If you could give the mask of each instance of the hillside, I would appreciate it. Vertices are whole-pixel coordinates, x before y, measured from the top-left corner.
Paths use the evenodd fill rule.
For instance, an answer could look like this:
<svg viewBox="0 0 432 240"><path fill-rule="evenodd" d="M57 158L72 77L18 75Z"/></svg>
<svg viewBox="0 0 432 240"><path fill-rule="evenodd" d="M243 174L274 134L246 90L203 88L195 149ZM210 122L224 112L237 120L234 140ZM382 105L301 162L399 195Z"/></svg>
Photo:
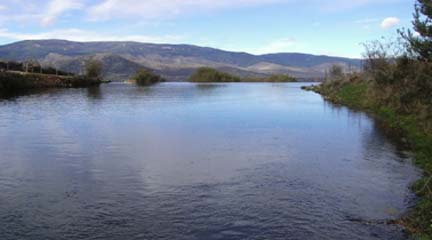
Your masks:
<svg viewBox="0 0 432 240"><path fill-rule="evenodd" d="M90 58L96 58L102 61L104 65L104 76L109 80L126 80L140 68L150 69L169 80L180 81L187 79L196 69L203 66L210 67L233 74L244 76L266 76L274 73L281 74L289 74L298 78L320 78L324 76L327 66L336 63L341 64L346 68L359 68L361 60L295 53L287 53L260 55L254 55L246 53L225 51L212 48L189 45L155 44L132 42L74 42L63 40L28 40L0 46L0 59L23 61L30 59L36 59L46 66L55 66L62 70L79 73L83 61Z"/></svg>

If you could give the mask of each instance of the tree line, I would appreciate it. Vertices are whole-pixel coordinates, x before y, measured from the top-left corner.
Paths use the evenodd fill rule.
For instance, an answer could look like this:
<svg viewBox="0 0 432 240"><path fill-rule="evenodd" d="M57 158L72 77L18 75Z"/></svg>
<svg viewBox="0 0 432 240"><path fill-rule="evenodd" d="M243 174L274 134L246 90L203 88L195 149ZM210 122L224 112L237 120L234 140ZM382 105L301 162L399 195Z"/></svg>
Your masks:
<svg viewBox="0 0 432 240"><path fill-rule="evenodd" d="M27 60L22 62L10 61L4 61L0 60L0 72L11 71L27 73L31 73L48 74L62 76L73 76L77 75L71 72L63 71L51 66L43 66L36 60L30 59L32 60ZM90 59L86 61L85 60L83 68L84 76L91 78L96 78L101 79L103 71L103 64L97 60Z"/></svg>

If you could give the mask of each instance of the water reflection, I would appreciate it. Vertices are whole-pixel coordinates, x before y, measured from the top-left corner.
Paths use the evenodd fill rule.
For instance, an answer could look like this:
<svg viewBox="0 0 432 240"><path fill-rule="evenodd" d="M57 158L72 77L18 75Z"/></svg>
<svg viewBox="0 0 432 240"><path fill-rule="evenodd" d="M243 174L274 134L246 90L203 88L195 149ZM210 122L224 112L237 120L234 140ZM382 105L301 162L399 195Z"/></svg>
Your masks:
<svg viewBox="0 0 432 240"><path fill-rule="evenodd" d="M378 121L372 121L368 115L361 112L349 110L345 107L325 102L327 109L331 109L331 113L339 117L348 116L348 121L347 126L358 128L359 140L362 147L357 159L362 161L362 165L356 165L355 171L364 170L369 172L368 178L363 179L362 185L357 187L364 193L351 200L358 201L370 201L370 196L377 192L382 191L379 199L375 199L375 213L370 212L365 214L365 209L361 205L357 206L357 213L349 216L353 219L364 219L369 217L375 215L375 219L382 219L391 218L397 218L404 212L400 210L400 206L410 206L413 204L414 194L409 192L406 193L407 198L399 198L393 194L394 189L408 189L415 178L411 178L408 182L406 178L416 171L412 169L412 160L407 153L407 146L400 141L400 135L396 134L387 127ZM352 157L345 157L344 161L348 163L355 163L356 159ZM382 181L383 175L388 178L392 178L392 182ZM378 213L384 209L385 214L380 216ZM371 173L380 173L378 176ZM391 161L386 161L386 159L391 159ZM388 189L383 192L382 189Z"/></svg>
<svg viewBox="0 0 432 240"><path fill-rule="evenodd" d="M50 88L46 89L23 89L19 90L11 91L4 92L0 91L0 101L9 100L9 101L14 100L20 97L25 96L35 95L52 94L62 90L59 89Z"/></svg>
<svg viewBox="0 0 432 240"><path fill-rule="evenodd" d="M412 196L407 186L419 175L416 170L367 115L324 103L320 96L299 90L300 84L230 84L203 86L186 83L165 83L143 88L124 84L103 85L97 89L68 89L40 95L31 95L0 103L0 208L0 239L276 239L333 239L407 239L397 226L364 223L373 220L394 218L406 210Z"/></svg>
<svg viewBox="0 0 432 240"><path fill-rule="evenodd" d="M87 89L87 96L92 99L96 100L100 100L104 97L103 96L100 86L93 86L88 88Z"/></svg>
<svg viewBox="0 0 432 240"><path fill-rule="evenodd" d="M217 88L226 87L226 84L207 83L198 83L200 84L196 84L196 87L200 90L205 91L209 90L213 90Z"/></svg>
<svg viewBox="0 0 432 240"><path fill-rule="evenodd" d="M330 109L331 113L339 116L348 115L347 121L352 121L349 125L357 125L361 130L362 126L362 120L366 118L367 120L367 124L372 123L372 129L365 134L365 138L369 141L377 141L365 145L371 146L375 146L379 147L385 142L390 144L394 146L396 150L394 151L402 158L406 157L406 152L410 150L408 143L404 140L402 132L400 130L389 127L388 125L373 116L373 114L368 114L360 111L348 109L340 104L334 104L328 101L324 101L324 109ZM371 122L369 118L374 119ZM369 136L369 134L373 136Z"/></svg>

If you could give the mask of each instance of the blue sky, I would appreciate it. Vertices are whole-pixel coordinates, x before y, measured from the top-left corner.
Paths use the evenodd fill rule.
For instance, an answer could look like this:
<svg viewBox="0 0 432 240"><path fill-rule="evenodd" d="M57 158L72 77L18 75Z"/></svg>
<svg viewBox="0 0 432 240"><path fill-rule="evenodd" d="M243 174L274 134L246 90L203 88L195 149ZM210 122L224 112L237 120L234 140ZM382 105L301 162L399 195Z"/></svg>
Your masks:
<svg viewBox="0 0 432 240"><path fill-rule="evenodd" d="M412 16L414 0L37 0L0 0L0 45L27 39L65 39L77 41L132 41L162 43L185 43L236 51L243 51L255 54L282 52L298 52L350 57L360 57L363 50L361 43L385 37L390 38L395 37L397 28L410 27Z"/></svg>

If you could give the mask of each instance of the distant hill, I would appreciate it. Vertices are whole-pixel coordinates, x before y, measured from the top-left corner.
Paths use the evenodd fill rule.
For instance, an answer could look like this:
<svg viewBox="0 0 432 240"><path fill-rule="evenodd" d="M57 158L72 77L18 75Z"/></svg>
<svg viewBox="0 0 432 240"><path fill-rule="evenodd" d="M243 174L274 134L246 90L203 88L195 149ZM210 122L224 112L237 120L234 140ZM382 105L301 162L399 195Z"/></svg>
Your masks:
<svg viewBox="0 0 432 240"><path fill-rule="evenodd" d="M298 78L320 78L324 76L326 70L333 64L340 64L346 69L358 69L361 63L360 59L353 59L296 53L284 53L260 55L255 55L239 52L230 52L212 48L189 45L157 44L130 42L74 42L63 40L28 40L0 46L0 59L19 61L30 59L36 59L46 66L54 66L62 70L79 73L83 62L90 58L96 58L104 63L104 76L109 80L119 81L125 80L135 73L137 69L144 68L155 71L168 80L177 81L186 80L197 68L205 66L241 76L264 76L276 73L281 74L289 74Z"/></svg>

